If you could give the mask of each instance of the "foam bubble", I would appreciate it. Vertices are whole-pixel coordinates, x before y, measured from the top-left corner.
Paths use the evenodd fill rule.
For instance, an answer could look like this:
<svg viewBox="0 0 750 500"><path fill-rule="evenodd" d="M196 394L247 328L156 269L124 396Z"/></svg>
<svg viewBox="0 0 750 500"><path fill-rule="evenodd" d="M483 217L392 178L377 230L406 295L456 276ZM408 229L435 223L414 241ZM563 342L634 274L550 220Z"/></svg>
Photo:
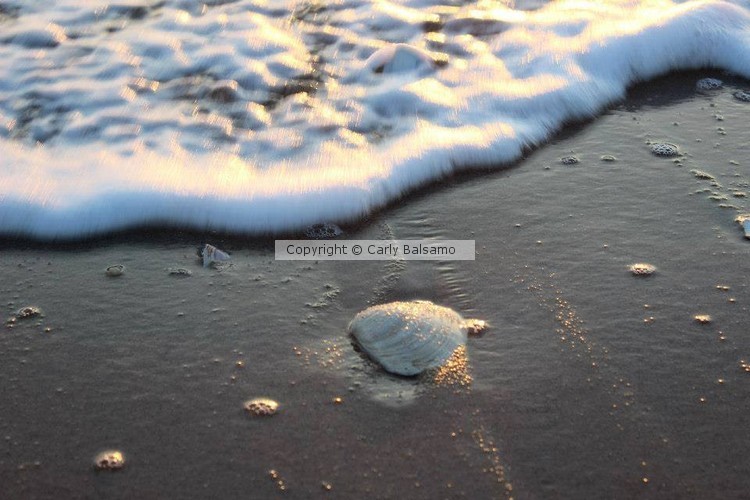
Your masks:
<svg viewBox="0 0 750 500"><path fill-rule="evenodd" d="M120 264L116 265L112 265L108 267L107 268L105 272L106 275L110 277L118 277L123 275L125 270L125 269L124 265L118 265Z"/></svg>
<svg viewBox="0 0 750 500"><path fill-rule="evenodd" d="M18 310L15 314L15 318L20 319L28 319L36 317L42 316L42 312L40 308L36 306L25 306Z"/></svg>
<svg viewBox="0 0 750 500"><path fill-rule="evenodd" d="M636 276L649 276L653 275L656 271L656 266L646 263L636 263L629 266L630 273Z"/></svg>
<svg viewBox="0 0 750 500"><path fill-rule="evenodd" d="M123 468L125 464L125 457L122 452L115 450L108 450L98 454L94 460L94 467L99 470L111 470L109 471L119 470Z"/></svg>
<svg viewBox="0 0 750 500"><path fill-rule="evenodd" d="M668 157L678 156L680 153L679 148L677 145L669 143L656 143L652 145L651 150L653 154L657 156Z"/></svg>
<svg viewBox="0 0 750 500"><path fill-rule="evenodd" d="M319 224L314 224L306 228L304 232L305 236L311 239L331 239L343 234L343 230L335 224L327 223L321 223Z"/></svg>
<svg viewBox="0 0 750 500"><path fill-rule="evenodd" d="M696 89L700 91L707 91L714 90L722 88L723 84L721 80L713 78L706 78L696 81Z"/></svg>
<svg viewBox="0 0 750 500"><path fill-rule="evenodd" d="M711 323L712 319L710 315L706 314L698 314L694 316L694 320L699 323L702 324L706 324Z"/></svg>
<svg viewBox="0 0 750 500"><path fill-rule="evenodd" d="M256 416L269 416L273 415L278 411L279 403L269 398L255 398L244 403L244 409L250 414Z"/></svg>

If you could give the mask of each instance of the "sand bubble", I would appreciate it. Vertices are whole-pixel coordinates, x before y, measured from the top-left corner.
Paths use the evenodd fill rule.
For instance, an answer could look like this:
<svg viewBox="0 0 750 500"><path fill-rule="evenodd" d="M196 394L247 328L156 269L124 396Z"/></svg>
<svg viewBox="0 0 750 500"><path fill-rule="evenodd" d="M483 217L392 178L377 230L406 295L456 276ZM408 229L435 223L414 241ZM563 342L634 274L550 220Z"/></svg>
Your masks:
<svg viewBox="0 0 750 500"><path fill-rule="evenodd" d="M16 319L27 319L43 315L41 309L35 306L25 306L17 311L15 315Z"/></svg>
<svg viewBox="0 0 750 500"><path fill-rule="evenodd" d="M278 411L279 403L269 398L255 398L244 402L244 409L249 413L255 416L269 416L273 415Z"/></svg>
<svg viewBox="0 0 750 500"><path fill-rule="evenodd" d="M118 277L124 274L125 267L122 265L113 265L106 268L106 275L110 277Z"/></svg>
<svg viewBox="0 0 750 500"><path fill-rule="evenodd" d="M664 157L671 157L676 156L680 154L678 146L674 144L668 143L655 143L651 145L651 150L654 155Z"/></svg>
<svg viewBox="0 0 750 500"><path fill-rule="evenodd" d="M649 276L655 273L656 267L650 264L646 263L635 263L630 266L629 269L632 274L636 276Z"/></svg>
<svg viewBox="0 0 750 500"><path fill-rule="evenodd" d="M102 452L95 457L94 464L95 468L99 470L118 470L124 467L125 463L125 458L122 452L115 450L109 450Z"/></svg>

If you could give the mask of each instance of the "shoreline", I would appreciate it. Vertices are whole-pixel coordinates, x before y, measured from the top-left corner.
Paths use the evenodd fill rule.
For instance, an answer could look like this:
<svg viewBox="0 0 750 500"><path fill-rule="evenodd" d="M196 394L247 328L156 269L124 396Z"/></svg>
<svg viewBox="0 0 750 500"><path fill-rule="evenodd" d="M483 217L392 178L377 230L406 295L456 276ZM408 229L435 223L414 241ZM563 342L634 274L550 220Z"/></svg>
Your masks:
<svg viewBox="0 0 750 500"><path fill-rule="evenodd" d="M625 98L605 106L596 115L580 120L564 122L552 136L539 145L526 147L519 158L506 164L463 167L441 178L429 181L408 191L366 214L352 219L319 221L319 223L334 223L345 229L345 234L352 234L365 227L372 221L387 214L409 200L420 199L445 189L457 189L464 183L484 178L491 181L505 172L521 167L526 159L547 146L573 137L596 123L602 116L621 107L626 107L632 110L647 106L668 106L696 96L696 86L689 84L709 75L720 73L729 86L750 86L750 80L723 70L708 67L691 70L671 71L646 81L637 82L629 86ZM130 241L137 242L149 238L165 241L180 241L188 237L200 242L212 239L219 241L236 241L239 245L256 243L270 244L277 239L304 239L304 228L294 231L286 230L275 232L237 232L226 230L199 229L189 226L152 223L82 236L42 238L24 234L0 234L0 248L12 247L16 244L30 247L45 246L74 249L80 246L111 244ZM654 96L647 94L653 91L660 95L653 103ZM676 89L671 82L682 82Z"/></svg>

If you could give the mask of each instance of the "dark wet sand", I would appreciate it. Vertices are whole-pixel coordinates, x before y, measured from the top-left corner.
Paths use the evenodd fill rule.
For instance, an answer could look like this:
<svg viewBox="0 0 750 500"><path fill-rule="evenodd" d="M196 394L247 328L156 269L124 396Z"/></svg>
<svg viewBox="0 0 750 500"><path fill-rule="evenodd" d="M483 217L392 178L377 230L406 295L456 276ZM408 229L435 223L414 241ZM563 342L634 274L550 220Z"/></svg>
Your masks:
<svg viewBox="0 0 750 500"><path fill-rule="evenodd" d="M750 487L750 374L741 369L741 360L750 361L748 262L750 245L733 219L750 204L740 193L750 192L748 104L732 99L733 86L706 95L693 92L694 81L713 72L681 74L635 88L626 102L589 124L574 127L512 168L494 173L460 176L410 196L348 232L349 238L426 238L475 239L478 253L475 262L275 262L270 242L176 233L143 233L60 247L4 240L0 286L4 319L26 304L42 307L44 318L21 321L0 331L0 480L4 498L269 498L274 496L352 498L742 498ZM389 376L354 352L343 331L354 314L372 303L414 298L428 299L492 323L488 334L469 341L471 386L446 386ZM206 238L233 253L232 266L219 270L201 268L193 249ZM242 410L243 401L258 396L270 396L282 404L277 416L251 419ZM121 472L94 472L92 462L99 450L122 449L128 462ZM679 162L652 156L647 140L677 143L684 153ZM626 269L635 262L648 262L659 268L654 276L636 279ZM125 275L110 279L103 271L111 264L125 264ZM167 268L191 269L191 277L169 276ZM581 161L576 165L562 165L559 158L574 153ZM695 314L710 314L709 324L695 322ZM697 178L690 170L708 172L715 180ZM600 161L608 153L618 161Z"/></svg>

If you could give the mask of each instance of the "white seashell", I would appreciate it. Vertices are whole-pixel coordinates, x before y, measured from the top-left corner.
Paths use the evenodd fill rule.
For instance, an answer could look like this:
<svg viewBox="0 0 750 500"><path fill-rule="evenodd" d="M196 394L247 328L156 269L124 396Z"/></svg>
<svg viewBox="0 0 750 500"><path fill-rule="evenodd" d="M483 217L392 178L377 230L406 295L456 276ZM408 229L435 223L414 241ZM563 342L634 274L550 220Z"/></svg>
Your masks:
<svg viewBox="0 0 750 500"><path fill-rule="evenodd" d="M436 305L428 301L414 301L412 302L397 302L370 307L356 315L348 327L348 333L352 335L364 352L383 367L386 371L400 375L411 376L432 368L438 367L445 363L458 348L466 345L468 326L484 328L484 323L476 320L466 321L457 313L451 309Z"/></svg>
<svg viewBox="0 0 750 500"><path fill-rule="evenodd" d="M225 252L207 243L200 252L200 256L202 257L203 267L207 267L215 262L222 262L230 260L231 257Z"/></svg>

